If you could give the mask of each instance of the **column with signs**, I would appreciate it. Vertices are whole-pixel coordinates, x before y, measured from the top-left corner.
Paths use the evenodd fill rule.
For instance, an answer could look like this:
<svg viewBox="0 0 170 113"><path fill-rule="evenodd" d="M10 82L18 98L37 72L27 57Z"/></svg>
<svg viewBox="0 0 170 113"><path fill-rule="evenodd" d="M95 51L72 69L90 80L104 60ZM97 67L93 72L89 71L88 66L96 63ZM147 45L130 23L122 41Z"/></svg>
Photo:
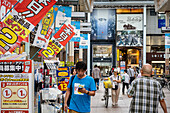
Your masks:
<svg viewBox="0 0 170 113"><path fill-rule="evenodd" d="M33 100L32 102L33 94L33 82L32 65L32 61L30 60L1 60L0 63L0 90L1 92L0 97L1 95L0 102L0 112L3 113L32 113L33 111Z"/></svg>

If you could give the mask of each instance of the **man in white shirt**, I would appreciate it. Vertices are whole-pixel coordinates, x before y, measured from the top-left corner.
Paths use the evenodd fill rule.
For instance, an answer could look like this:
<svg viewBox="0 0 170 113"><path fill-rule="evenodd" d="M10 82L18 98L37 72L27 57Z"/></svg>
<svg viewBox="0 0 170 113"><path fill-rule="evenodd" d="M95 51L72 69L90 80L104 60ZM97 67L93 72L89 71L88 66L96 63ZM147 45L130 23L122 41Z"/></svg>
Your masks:
<svg viewBox="0 0 170 113"><path fill-rule="evenodd" d="M128 66L127 73L130 77L130 85L131 83L136 77L134 71L131 67L132 66Z"/></svg>
<svg viewBox="0 0 170 113"><path fill-rule="evenodd" d="M124 75L123 73L122 78L124 78L123 84L122 93L124 96L124 90L126 85L127 90L129 88L129 84L130 78L128 74L127 75L127 70L124 70Z"/></svg>

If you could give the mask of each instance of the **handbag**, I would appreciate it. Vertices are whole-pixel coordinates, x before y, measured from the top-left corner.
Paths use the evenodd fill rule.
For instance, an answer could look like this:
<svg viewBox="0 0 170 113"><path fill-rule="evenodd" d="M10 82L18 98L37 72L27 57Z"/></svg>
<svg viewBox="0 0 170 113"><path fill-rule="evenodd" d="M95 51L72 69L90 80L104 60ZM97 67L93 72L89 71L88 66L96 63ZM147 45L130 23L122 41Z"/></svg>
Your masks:
<svg viewBox="0 0 170 113"><path fill-rule="evenodd" d="M71 79L70 90L70 94L68 98L67 103L67 104L69 108L71 98L72 92L72 83L75 77L75 75L73 75Z"/></svg>
<svg viewBox="0 0 170 113"><path fill-rule="evenodd" d="M104 87L107 88L112 88L112 83L109 77L108 80L103 82L104 83Z"/></svg>
<svg viewBox="0 0 170 113"><path fill-rule="evenodd" d="M125 76L123 76L121 80L121 82L124 82L125 80Z"/></svg>

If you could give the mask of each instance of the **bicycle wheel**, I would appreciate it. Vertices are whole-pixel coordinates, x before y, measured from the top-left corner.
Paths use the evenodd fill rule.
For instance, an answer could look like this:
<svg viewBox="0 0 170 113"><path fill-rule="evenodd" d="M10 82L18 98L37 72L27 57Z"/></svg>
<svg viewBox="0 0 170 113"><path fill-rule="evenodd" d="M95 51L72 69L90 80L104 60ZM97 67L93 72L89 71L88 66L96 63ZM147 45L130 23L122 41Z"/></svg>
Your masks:
<svg viewBox="0 0 170 113"><path fill-rule="evenodd" d="M106 109L108 107L108 103L109 99L108 89L105 89L105 103Z"/></svg>
<svg viewBox="0 0 170 113"><path fill-rule="evenodd" d="M170 92L170 80L167 84L167 88Z"/></svg>

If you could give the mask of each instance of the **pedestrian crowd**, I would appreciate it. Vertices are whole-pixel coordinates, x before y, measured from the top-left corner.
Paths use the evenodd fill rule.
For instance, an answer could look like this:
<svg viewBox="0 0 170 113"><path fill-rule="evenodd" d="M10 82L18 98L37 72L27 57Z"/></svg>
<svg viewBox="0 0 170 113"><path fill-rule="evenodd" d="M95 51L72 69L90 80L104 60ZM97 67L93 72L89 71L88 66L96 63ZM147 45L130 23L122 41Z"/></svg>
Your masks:
<svg viewBox="0 0 170 113"><path fill-rule="evenodd" d="M165 101L165 96L162 88L159 82L151 78L152 72L152 66L149 64L145 64L139 71L139 68L135 67L128 66L128 70L124 70L123 74L119 74L119 73L118 69L114 68L111 69L110 76L106 78L102 78L105 80L111 80L112 84L112 90L111 94L112 98L112 106L117 106L118 104L118 100L121 88L120 87L121 82L122 84L122 94L125 95L126 93L129 98L132 98L129 109L129 113L158 113L158 108L159 104L160 104L164 112L165 113L167 113L167 109ZM95 96L96 90L99 90L99 83L100 79L102 80L101 72L100 71L99 66L95 65L92 71L92 77L86 74L87 69L87 65L83 62L77 62L76 67L72 69L72 75L70 78L69 84L66 92L64 104L64 110L67 111L69 107L69 112L72 113L90 113L91 96ZM125 86L127 90L127 92L125 92L125 91Z"/></svg>

